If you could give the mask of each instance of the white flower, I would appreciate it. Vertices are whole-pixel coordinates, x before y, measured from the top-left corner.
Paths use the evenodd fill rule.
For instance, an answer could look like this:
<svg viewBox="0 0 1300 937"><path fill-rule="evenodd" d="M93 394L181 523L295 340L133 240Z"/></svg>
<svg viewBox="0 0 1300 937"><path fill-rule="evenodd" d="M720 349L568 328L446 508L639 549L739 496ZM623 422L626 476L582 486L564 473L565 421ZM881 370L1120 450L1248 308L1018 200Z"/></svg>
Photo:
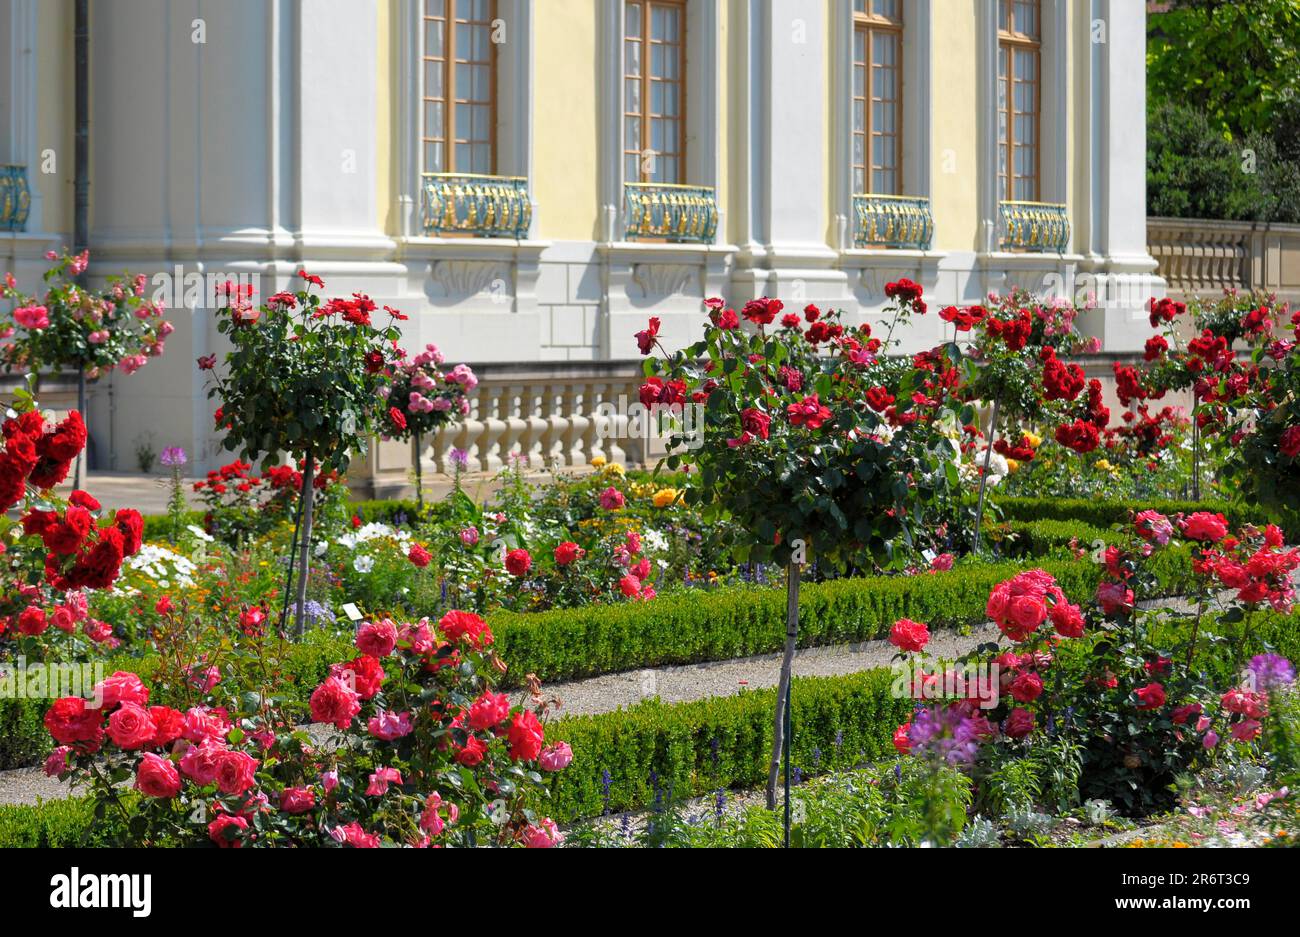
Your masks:
<svg viewBox="0 0 1300 937"><path fill-rule="evenodd" d="M363 574L367 574L373 569L374 563L373 557L365 554L361 554L354 559L353 566L356 571Z"/></svg>
<svg viewBox="0 0 1300 937"><path fill-rule="evenodd" d="M329 540L322 540L317 543L314 553L316 557L320 557L325 554L329 546Z"/></svg>
<svg viewBox="0 0 1300 937"><path fill-rule="evenodd" d="M351 550L359 544L381 538L388 538L406 542L410 537L409 531L396 529L384 524L373 522L364 525L356 530L342 534L337 539L337 543Z"/></svg>
<svg viewBox="0 0 1300 937"><path fill-rule="evenodd" d="M649 552L662 552L668 550L668 541L664 534L655 529L651 528L643 531L641 535L644 548Z"/></svg>
<svg viewBox="0 0 1300 937"><path fill-rule="evenodd" d="M196 525L187 525L187 529L192 533L195 538L203 542L213 542L215 538Z"/></svg>

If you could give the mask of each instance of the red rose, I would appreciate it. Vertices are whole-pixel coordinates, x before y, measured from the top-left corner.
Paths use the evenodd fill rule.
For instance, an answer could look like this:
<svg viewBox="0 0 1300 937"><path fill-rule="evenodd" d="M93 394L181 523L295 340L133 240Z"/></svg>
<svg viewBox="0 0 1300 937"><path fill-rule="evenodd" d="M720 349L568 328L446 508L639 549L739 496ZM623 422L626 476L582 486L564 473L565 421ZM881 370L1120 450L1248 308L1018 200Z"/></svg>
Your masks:
<svg viewBox="0 0 1300 937"><path fill-rule="evenodd" d="M893 735L892 741L897 753L905 755L910 754L911 749L910 738L911 722L899 725L896 729Z"/></svg>
<svg viewBox="0 0 1300 937"><path fill-rule="evenodd" d="M831 410L821 405L818 394L813 394L794 404L790 404L787 408L787 413L792 426L804 426L814 430L820 428L832 415Z"/></svg>
<svg viewBox="0 0 1300 937"><path fill-rule="evenodd" d="M102 742L103 734L100 711L88 708L85 699L78 697L65 697L55 701L45 715L44 724L54 739L61 744L74 746L81 750L96 751Z"/></svg>
<svg viewBox="0 0 1300 937"><path fill-rule="evenodd" d="M248 821L244 817L222 814L208 825L209 838L221 848L241 848L243 844L242 834L248 827Z"/></svg>
<svg viewBox="0 0 1300 937"><path fill-rule="evenodd" d="M174 764L169 760L152 753L145 753L137 769L135 788L148 797L161 798L171 798L180 793L182 784L180 776Z"/></svg>
<svg viewBox="0 0 1300 937"><path fill-rule="evenodd" d="M1043 690L1043 682L1037 673L1027 672L1021 674L1014 679L1010 686L1010 693L1016 701L1024 703L1031 702L1039 697Z"/></svg>
<svg viewBox="0 0 1300 937"><path fill-rule="evenodd" d="M725 330L733 330L739 327L739 317L733 309L727 308L720 313L717 320L718 327Z"/></svg>
<svg viewBox="0 0 1300 937"><path fill-rule="evenodd" d="M469 767L474 767L481 763L486 753L486 746L484 742L475 736L469 736L464 745L457 753L455 758L457 762Z"/></svg>
<svg viewBox="0 0 1300 937"><path fill-rule="evenodd" d="M105 712L122 703L129 702L144 706L148 701L150 692L137 674L124 671L116 671L109 677L99 682L94 688L95 696L101 700L101 707Z"/></svg>
<svg viewBox="0 0 1300 937"><path fill-rule="evenodd" d="M771 419L769 415L755 408L748 408L741 412L741 423L743 431L765 440L769 438Z"/></svg>
<svg viewBox="0 0 1300 937"><path fill-rule="evenodd" d="M412 564L418 568L424 568L428 566L431 561L431 554L424 547L419 544L413 544L408 552L408 559Z"/></svg>
<svg viewBox="0 0 1300 937"><path fill-rule="evenodd" d="M138 552L142 543L143 527L143 518L137 510L127 508L116 511L114 521L115 527L121 533L123 544L122 548L124 556L131 556Z"/></svg>
<svg viewBox="0 0 1300 937"><path fill-rule="evenodd" d="M904 618L899 620L892 626L889 637L890 642L904 652L919 652L927 645L930 636L926 625L909 619Z"/></svg>
<svg viewBox="0 0 1300 937"><path fill-rule="evenodd" d="M131 750L149 746L157 733L157 728L148 711L137 703L126 702L114 711L108 719L108 735L117 746L124 749Z"/></svg>
<svg viewBox="0 0 1300 937"><path fill-rule="evenodd" d="M544 735L542 725L533 712L529 710L524 710L516 714L510 725L508 732L511 759L517 761L531 761L537 758L544 744Z"/></svg>
<svg viewBox="0 0 1300 937"><path fill-rule="evenodd" d="M492 635L484 620L476 614L459 610L450 610L439 622L439 627L450 641L456 642L467 637L471 643L480 646L492 643Z"/></svg>
<svg viewBox="0 0 1300 937"><path fill-rule="evenodd" d="M1035 719L1034 715L1031 711L1021 708L1014 708L1007 718L1004 727L1005 733L1012 738L1021 738L1031 733L1034 729Z"/></svg>
<svg viewBox="0 0 1300 937"><path fill-rule="evenodd" d="M521 577L529 571L532 561L529 552L522 548L518 548L506 554L505 565L508 572L517 577Z"/></svg>
<svg viewBox="0 0 1300 937"><path fill-rule="evenodd" d="M23 610L18 617L17 626L18 631L24 635L35 636L43 633L50 627L46 612L38 606L32 605Z"/></svg>
<svg viewBox="0 0 1300 937"><path fill-rule="evenodd" d="M660 319L656 317L650 317L647 329L637 332L635 336L639 347L640 353L644 355L649 354L653 348L661 325Z"/></svg>
<svg viewBox="0 0 1300 937"><path fill-rule="evenodd" d="M762 297L746 303L742 309L742 316L760 326L770 324L782 310L784 304L780 300L766 297Z"/></svg>
<svg viewBox="0 0 1300 937"><path fill-rule="evenodd" d="M1227 521L1222 513L1196 512L1178 522L1183 535L1189 539L1212 542L1217 542L1227 535Z"/></svg>
<svg viewBox="0 0 1300 937"><path fill-rule="evenodd" d="M150 717L157 729L149 747L164 747L182 736L183 729L183 714L177 710L164 706L151 706L148 710Z"/></svg>
<svg viewBox="0 0 1300 937"><path fill-rule="evenodd" d="M1290 458L1295 458L1300 455L1300 425L1289 426L1281 435L1279 442L1279 448L1282 454Z"/></svg>
<svg viewBox="0 0 1300 937"><path fill-rule="evenodd" d="M399 432L406 430L408 424L404 414L400 410L395 407L388 408L388 417L390 422L396 429Z"/></svg>
<svg viewBox="0 0 1300 937"><path fill-rule="evenodd" d="M554 551L554 557L557 565L566 566L583 557L586 551L574 543L565 541L559 544Z"/></svg>
<svg viewBox="0 0 1300 937"><path fill-rule="evenodd" d="M1137 689L1135 693L1139 701L1137 709L1147 711L1157 709L1164 705L1166 698L1165 690L1159 682L1152 682L1143 687Z"/></svg>

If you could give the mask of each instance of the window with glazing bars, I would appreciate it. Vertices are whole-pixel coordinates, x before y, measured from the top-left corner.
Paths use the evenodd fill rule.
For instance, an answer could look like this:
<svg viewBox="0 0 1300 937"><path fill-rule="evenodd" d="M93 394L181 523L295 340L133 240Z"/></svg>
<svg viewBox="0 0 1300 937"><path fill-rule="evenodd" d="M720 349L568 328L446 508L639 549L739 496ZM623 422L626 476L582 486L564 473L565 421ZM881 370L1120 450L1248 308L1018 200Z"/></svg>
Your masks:
<svg viewBox="0 0 1300 937"><path fill-rule="evenodd" d="M852 100L852 183L854 192L893 195L902 194L902 84L903 0L854 0Z"/></svg>
<svg viewBox="0 0 1300 937"><path fill-rule="evenodd" d="M495 46L492 40L492 25L496 15L495 0L422 0L424 33L423 62L424 73L423 120L423 164L424 172L494 174L496 170L496 113Z"/></svg>
<svg viewBox="0 0 1300 937"><path fill-rule="evenodd" d="M625 7L624 89L624 177L627 182L685 183L685 119L686 15L685 0L627 0Z"/></svg>
<svg viewBox="0 0 1300 937"><path fill-rule="evenodd" d="M998 0L998 86L997 90L998 122L998 173L1000 200L1035 201L1040 200L1040 130L1041 6L1039 0Z"/></svg>

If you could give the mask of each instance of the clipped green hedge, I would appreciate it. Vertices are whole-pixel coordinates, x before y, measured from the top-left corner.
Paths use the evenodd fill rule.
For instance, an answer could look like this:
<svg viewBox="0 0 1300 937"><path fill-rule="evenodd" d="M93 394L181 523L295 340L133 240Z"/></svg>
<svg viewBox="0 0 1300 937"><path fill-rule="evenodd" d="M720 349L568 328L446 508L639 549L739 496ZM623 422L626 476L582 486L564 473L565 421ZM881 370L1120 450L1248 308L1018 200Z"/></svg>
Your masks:
<svg viewBox="0 0 1300 937"><path fill-rule="evenodd" d="M45 801L35 805L0 805L0 848L57 848L106 846L105 823L114 821L104 820L96 821L93 814L93 806L86 797L72 797L64 799Z"/></svg>
<svg viewBox="0 0 1300 937"><path fill-rule="evenodd" d="M1167 515L1188 514L1198 511L1221 513L1234 525L1269 523L1270 517L1262 508L1225 501L1205 500L1199 502L1155 499L1133 501L1018 497L997 497L994 502L1004 519L1016 521L1041 521L1046 520L1069 521L1104 528L1127 523L1133 514L1141 510L1152 509ZM1300 539L1300 517L1291 515L1273 520L1283 527L1291 540Z"/></svg>
<svg viewBox="0 0 1300 937"><path fill-rule="evenodd" d="M553 779L547 813L563 822L651 805L657 797L682 799L726 788L753 788L765 782L770 754L775 688L670 705L651 700L629 709L592 716L561 718L547 727L547 740L568 740L575 754L571 765ZM892 754L892 733L911 713L914 701L891 696L892 672L880 668L845 676L795 678L792 691L793 744L791 761L805 774L851 767Z"/></svg>

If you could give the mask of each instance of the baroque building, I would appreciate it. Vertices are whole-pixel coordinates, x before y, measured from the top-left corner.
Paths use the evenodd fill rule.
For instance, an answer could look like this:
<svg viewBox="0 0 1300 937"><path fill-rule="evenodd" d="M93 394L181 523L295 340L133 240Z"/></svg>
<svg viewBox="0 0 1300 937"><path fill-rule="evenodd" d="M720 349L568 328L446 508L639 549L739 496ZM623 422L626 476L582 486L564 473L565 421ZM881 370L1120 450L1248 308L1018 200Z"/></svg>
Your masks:
<svg viewBox="0 0 1300 937"><path fill-rule="evenodd" d="M1146 298L1161 286L1145 242L1145 3L1137 0L94 0L89 3L89 228L92 274L162 271L155 283L177 327L164 356L137 374L97 381L92 393L97 464L129 469L132 440L145 433L193 452L198 470L221 464L197 357L221 350L209 284L231 278L254 283L261 298L290 285L301 266L325 278L330 294L361 291L408 314L407 347L436 343L451 361L471 361L486 377L476 420L503 424L491 447L469 438L482 469L499 464L507 442L558 441L556 424L636 385L634 332L655 314L669 343L685 344L697 337L703 296L719 295L736 305L761 294L845 308L856 322L878 319L885 282L905 276L923 283L931 306L968 304L1016 285L1057 294L1097 293L1103 304L1084 323L1110 353L1139 348ZM5 126L5 262L31 287L51 246L72 243L74 228L74 0L0 0L0 122ZM369 457L370 478L403 474L410 455L385 443ZM945 335L933 314L912 322L904 348L929 347Z"/></svg>

